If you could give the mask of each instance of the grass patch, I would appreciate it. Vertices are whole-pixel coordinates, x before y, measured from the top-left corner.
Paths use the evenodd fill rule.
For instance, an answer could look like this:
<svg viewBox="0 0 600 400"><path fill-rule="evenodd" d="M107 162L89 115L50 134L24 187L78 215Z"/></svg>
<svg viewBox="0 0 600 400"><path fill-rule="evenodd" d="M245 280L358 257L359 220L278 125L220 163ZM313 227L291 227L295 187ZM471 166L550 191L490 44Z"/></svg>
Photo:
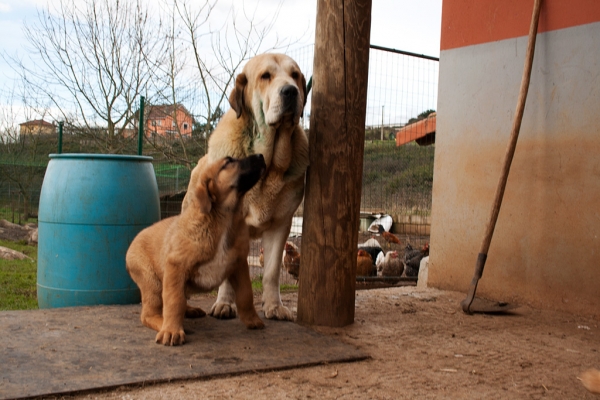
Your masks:
<svg viewBox="0 0 600 400"><path fill-rule="evenodd" d="M263 289L262 280L262 275L260 275L256 277L251 281L253 293L262 293Z"/></svg>
<svg viewBox="0 0 600 400"><path fill-rule="evenodd" d="M263 277L262 275L258 275L252 279L251 284L252 282L252 287L253 293L258 294L262 293L263 292L263 288L262 281ZM292 284L281 284L280 287L280 292L283 293L287 293L294 292L298 290L298 285Z"/></svg>
<svg viewBox="0 0 600 400"><path fill-rule="evenodd" d="M298 291L298 285L296 284L284 284L280 285L280 292L283 293L289 293Z"/></svg>
<svg viewBox="0 0 600 400"><path fill-rule="evenodd" d="M400 214L405 215L406 211L415 207L419 209L430 209L433 174L434 146L420 146L411 143L396 148L394 141L365 142L363 170L363 182L361 204L362 209L382 209L391 214Z"/></svg>
<svg viewBox="0 0 600 400"><path fill-rule="evenodd" d="M28 245L25 241L19 242L4 241L0 240L0 245L23 253L32 258L32 260L8 260L0 259L0 311L13 310L23 310L38 309L37 294L37 247ZM262 275L258 275L252 281L252 289L255 294L260 294L263 292ZM281 293L288 293L298 291L298 285L292 284L281 284L280 289ZM216 290L210 293L215 296L218 294Z"/></svg>
<svg viewBox="0 0 600 400"><path fill-rule="evenodd" d="M0 259L0 310L25 310L38 308L36 282L37 284L37 247L28 245L23 242L0 241L0 245L15 250L22 252L34 260L8 260Z"/></svg>
<svg viewBox="0 0 600 400"><path fill-rule="evenodd" d="M19 209L19 206L13 207L9 206L0 207L0 219L3 219L13 223L37 223L37 217L32 217L25 219L25 217L22 213L22 210ZM0 188L0 193L4 193L2 192L2 188Z"/></svg>

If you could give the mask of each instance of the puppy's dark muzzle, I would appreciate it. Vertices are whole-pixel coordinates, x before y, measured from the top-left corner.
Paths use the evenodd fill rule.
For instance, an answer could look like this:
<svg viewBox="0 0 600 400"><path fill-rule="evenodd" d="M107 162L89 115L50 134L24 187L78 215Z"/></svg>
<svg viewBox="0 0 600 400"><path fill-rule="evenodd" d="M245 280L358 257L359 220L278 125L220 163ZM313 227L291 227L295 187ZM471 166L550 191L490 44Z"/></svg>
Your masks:
<svg viewBox="0 0 600 400"><path fill-rule="evenodd" d="M244 194L254 186L261 178L266 170L266 166L264 158L262 154L256 154L258 155L253 155L240 160L240 170L241 172L238 178L237 186L239 194Z"/></svg>

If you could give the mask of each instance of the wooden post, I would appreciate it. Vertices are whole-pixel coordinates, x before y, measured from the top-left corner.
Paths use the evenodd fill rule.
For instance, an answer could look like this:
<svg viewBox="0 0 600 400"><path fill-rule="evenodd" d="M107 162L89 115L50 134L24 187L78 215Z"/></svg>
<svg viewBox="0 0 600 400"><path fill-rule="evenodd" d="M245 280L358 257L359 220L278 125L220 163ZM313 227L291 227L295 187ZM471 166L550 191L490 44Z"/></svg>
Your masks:
<svg viewBox="0 0 600 400"><path fill-rule="evenodd" d="M328 326L344 326L354 322L357 248L362 178L371 12L371 0L318 0L309 144L310 165L308 169L304 208L302 254L300 271L297 321L302 324Z"/></svg>

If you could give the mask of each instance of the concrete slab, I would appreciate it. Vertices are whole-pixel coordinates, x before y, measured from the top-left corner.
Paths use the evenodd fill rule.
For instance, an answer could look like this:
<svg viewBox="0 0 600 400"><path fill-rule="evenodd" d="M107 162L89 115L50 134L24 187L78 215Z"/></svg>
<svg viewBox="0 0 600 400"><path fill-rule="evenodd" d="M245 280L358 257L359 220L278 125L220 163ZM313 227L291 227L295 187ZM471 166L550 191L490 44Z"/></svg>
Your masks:
<svg viewBox="0 0 600 400"><path fill-rule="evenodd" d="M154 343L155 332L141 325L139 318L140 305L125 306L104 306L25 311L8 311L0 313L0 335L3 339L3 349L0 355L0 399L23 398L44 395L53 395L125 385L214 377L246 372L284 369L321 364L362 360L368 357L364 352L294 323L265 320L266 329L258 331L247 330L239 320L219 320L209 317L184 321L187 344L177 347L166 347ZM208 310L212 302L196 304Z"/></svg>

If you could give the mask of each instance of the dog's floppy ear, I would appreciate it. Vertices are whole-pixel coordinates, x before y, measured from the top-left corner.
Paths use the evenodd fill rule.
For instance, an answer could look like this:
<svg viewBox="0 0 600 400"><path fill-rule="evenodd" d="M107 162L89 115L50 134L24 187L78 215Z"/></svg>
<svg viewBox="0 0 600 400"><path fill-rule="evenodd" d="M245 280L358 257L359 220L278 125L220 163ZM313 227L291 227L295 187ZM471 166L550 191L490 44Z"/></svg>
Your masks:
<svg viewBox="0 0 600 400"><path fill-rule="evenodd" d="M213 179L207 178L203 178L201 182L196 189L196 196L198 200L201 213L205 214L209 214L212 208L212 203L216 201L216 197L214 195L211 191L211 188L214 188L214 183Z"/></svg>
<svg viewBox="0 0 600 400"><path fill-rule="evenodd" d="M244 90L248 82L245 73L240 73L236 78L235 82L235 86L231 93L229 98L229 102L231 107L236 113L237 119L241 116L244 106Z"/></svg>
<svg viewBox="0 0 600 400"><path fill-rule="evenodd" d="M302 105L306 106L307 102L308 94L308 90L306 80L304 74L301 74L301 80L303 88L304 98L304 104Z"/></svg>

